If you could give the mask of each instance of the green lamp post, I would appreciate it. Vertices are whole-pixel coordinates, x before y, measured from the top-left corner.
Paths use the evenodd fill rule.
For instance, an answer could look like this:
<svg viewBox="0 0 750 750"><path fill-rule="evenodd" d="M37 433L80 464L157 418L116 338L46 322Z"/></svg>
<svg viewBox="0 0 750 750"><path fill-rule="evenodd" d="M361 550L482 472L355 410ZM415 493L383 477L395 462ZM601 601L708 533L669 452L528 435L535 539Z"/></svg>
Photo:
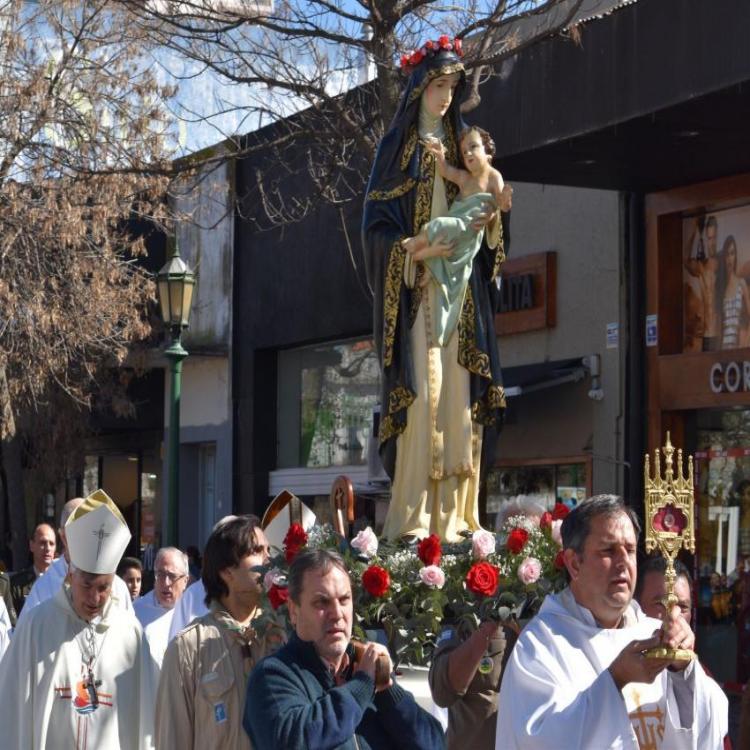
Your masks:
<svg viewBox="0 0 750 750"><path fill-rule="evenodd" d="M162 319L171 336L171 344L164 352L170 363L171 379L168 460L169 473L167 513L167 545L177 546L178 538L179 476L180 426L180 406L182 362L188 355L181 343L182 330L188 327L191 304L195 283L195 275L179 255L179 250L175 239L171 256L157 275L158 295Z"/></svg>

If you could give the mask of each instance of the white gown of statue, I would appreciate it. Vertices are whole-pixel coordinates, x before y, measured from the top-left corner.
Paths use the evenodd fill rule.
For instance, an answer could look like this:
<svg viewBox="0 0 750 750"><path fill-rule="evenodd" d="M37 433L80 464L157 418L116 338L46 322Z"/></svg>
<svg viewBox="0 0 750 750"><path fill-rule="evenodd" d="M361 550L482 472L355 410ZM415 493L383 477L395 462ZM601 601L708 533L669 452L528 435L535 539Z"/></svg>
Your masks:
<svg viewBox="0 0 750 750"><path fill-rule="evenodd" d="M94 629L94 647L90 648L89 627L73 610L65 588L60 587L54 596L32 610L30 616L16 628L10 647L0 665L0 682L3 698L0 702L0 746L28 750L143 750L153 748L153 736L156 677L140 626L134 617L123 617L122 611L110 599ZM93 690L86 690L87 672L83 654L97 653L92 667L96 686L96 707L91 699Z"/></svg>

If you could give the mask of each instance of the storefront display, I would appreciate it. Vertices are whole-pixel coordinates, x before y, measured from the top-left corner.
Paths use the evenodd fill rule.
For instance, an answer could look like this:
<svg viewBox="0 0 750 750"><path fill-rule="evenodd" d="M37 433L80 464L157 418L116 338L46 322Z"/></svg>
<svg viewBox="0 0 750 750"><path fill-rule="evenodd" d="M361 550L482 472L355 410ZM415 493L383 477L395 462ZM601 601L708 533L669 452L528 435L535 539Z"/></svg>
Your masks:
<svg viewBox="0 0 750 750"><path fill-rule="evenodd" d="M529 512L539 514L552 509L556 502L562 502L571 508L591 494L589 486L590 472L587 462L576 463L551 463L498 467L488 472L486 509L487 515L486 527L498 531L507 517L517 513Z"/></svg>

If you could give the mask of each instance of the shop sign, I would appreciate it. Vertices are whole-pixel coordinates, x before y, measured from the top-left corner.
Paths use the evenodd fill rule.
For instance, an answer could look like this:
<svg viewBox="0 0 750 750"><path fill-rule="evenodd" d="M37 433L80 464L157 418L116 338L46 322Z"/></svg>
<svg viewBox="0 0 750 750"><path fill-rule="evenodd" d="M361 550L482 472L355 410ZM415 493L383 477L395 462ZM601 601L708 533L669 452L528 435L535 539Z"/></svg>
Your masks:
<svg viewBox="0 0 750 750"><path fill-rule="evenodd" d="M500 291L499 313L503 313L531 309L534 304L534 297L533 293L534 283L534 277L531 273L507 276L503 275Z"/></svg>
<svg viewBox="0 0 750 750"><path fill-rule="evenodd" d="M495 317L495 326L497 335L508 335L554 327L556 323L556 253L551 251L510 259L504 263L498 285L500 298L497 313Z"/></svg>
<svg viewBox="0 0 750 750"><path fill-rule="evenodd" d="M710 369L709 384L712 392L717 394L722 393L735 393L739 391L743 392L750 391L750 361L731 361L727 362L714 362Z"/></svg>

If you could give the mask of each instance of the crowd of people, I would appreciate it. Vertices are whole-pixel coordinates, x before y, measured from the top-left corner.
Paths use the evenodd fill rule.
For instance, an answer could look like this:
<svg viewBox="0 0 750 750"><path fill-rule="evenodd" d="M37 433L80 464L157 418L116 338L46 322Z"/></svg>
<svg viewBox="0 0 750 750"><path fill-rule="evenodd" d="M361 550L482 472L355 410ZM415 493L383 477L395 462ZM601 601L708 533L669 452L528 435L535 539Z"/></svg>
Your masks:
<svg viewBox="0 0 750 750"><path fill-rule="evenodd" d="M192 583L187 554L173 547L162 548L155 557L153 590L141 595L142 567L137 559L122 557L131 535L116 505L103 492L68 502L63 510L59 535L64 553L55 559L56 536L47 524L36 527L30 543L32 569L5 577L0 606L0 666L2 746L9 748L214 748L221 749L432 748L621 748L708 749L728 747L727 698L697 659L682 661L646 656L655 645L692 650L690 574L678 564L675 608L665 612L664 560L651 558L637 571L638 518L617 496L599 495L577 506L562 523L563 554L570 585L559 594L548 594L538 615L522 630L488 620L466 638L448 626L440 636L428 676L434 704L448 709L446 727L399 684L386 646L352 641L354 617L352 583L344 559L334 551L313 549L299 553L292 563L288 581L290 632L272 624L261 628L261 569L269 560L268 540L255 516L227 516L215 526L205 546L200 580Z"/></svg>

